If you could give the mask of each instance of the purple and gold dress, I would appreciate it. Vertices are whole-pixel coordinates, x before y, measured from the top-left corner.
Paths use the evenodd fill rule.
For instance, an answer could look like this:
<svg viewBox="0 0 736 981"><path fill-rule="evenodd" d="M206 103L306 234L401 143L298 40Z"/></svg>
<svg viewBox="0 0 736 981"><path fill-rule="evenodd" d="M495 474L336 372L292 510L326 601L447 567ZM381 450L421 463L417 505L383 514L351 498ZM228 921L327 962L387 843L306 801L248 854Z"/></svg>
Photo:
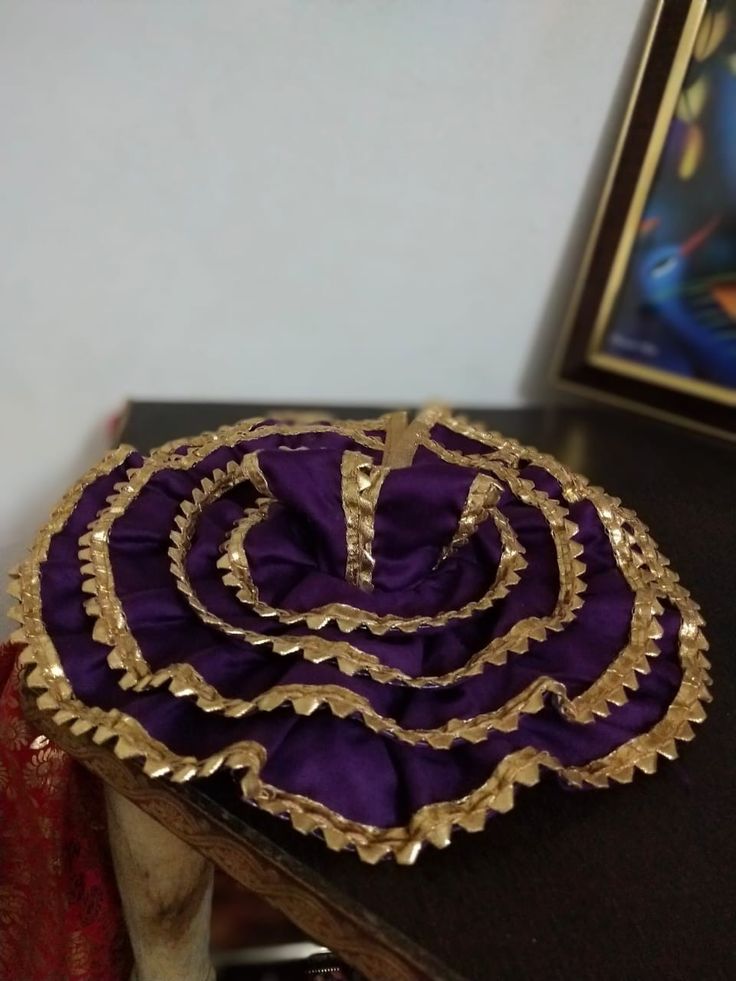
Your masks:
<svg viewBox="0 0 736 981"><path fill-rule="evenodd" d="M137 760L151 778L181 782L228 770L245 800L323 838L330 849L353 849L367 863L389 856L411 864L425 843L444 848L455 828L481 831L490 815L512 808L516 789L550 772L572 787L603 787L655 769L659 755L676 756L675 742L693 737L691 723L703 720L710 679L699 610L635 514L552 458L436 408L409 419L404 412L361 421L253 418L197 437L173 441L144 456L127 446L114 450L72 487L55 509L12 581L27 684L53 720L110 747L120 758Z"/></svg>

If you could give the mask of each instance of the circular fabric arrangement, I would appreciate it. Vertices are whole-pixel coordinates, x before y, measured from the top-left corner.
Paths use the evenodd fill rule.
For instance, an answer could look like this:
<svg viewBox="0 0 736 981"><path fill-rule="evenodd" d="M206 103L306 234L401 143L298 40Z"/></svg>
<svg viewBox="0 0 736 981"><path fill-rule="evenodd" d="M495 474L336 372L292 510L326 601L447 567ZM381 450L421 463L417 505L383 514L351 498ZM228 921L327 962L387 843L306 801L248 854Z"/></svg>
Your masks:
<svg viewBox="0 0 736 981"><path fill-rule="evenodd" d="M186 440L173 441L144 457L128 446L115 450L81 479L61 501L12 580L27 684L56 723L111 745L118 757L138 759L149 776L181 782L229 769L247 801L290 820L300 832L318 832L332 849L353 848L368 863L392 854L401 863L413 862L425 842L444 847L455 827L481 831L489 815L512 808L516 785L533 785L546 770L575 788L631 781L635 769L653 773L659 755L676 756L675 740L692 738L691 723L703 720L709 680L699 611L634 513L548 456L432 408L409 421L403 412L361 422L252 419Z"/></svg>

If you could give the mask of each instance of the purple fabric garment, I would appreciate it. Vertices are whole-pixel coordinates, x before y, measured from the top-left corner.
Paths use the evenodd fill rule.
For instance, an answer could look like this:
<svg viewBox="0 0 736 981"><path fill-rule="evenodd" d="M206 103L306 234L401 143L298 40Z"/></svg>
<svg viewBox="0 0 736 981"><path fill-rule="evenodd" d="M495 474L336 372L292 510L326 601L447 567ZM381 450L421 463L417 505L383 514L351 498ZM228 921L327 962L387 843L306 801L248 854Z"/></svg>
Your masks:
<svg viewBox="0 0 736 981"><path fill-rule="evenodd" d="M480 746L457 745L447 752L405 745L389 737L372 734L357 722L336 719L324 712L305 719L283 710L259 714L249 719L228 719L200 713L188 700L171 698L164 689L139 694L121 691L105 664L106 648L92 641L80 601L81 575L74 582L74 565L58 562L66 534L55 537L43 581L44 619L58 649L66 673L80 698L105 709L118 708L147 726L153 737L165 742L178 753L202 757L240 739L256 739L269 749L269 761L263 776L270 783L317 799L353 820L385 826L401 823L412 811L428 803L464 795L487 778L495 765L509 752L526 744L553 750L564 763L579 764L611 750L621 741L622 734L643 731L660 717L678 685L680 672L675 660L677 616L668 616L662 654L629 702L593 727L562 724L553 709L526 719L516 734L496 734ZM75 532L84 533L86 515L92 516L114 481L91 489L99 493L78 510Z"/></svg>
<svg viewBox="0 0 736 981"><path fill-rule="evenodd" d="M177 492L188 498L199 480L180 473L165 472L152 478L124 515L114 525L112 535L112 559L117 590L132 621L140 611L136 624L144 628L150 611L153 620L171 622L177 609L187 614L169 572L169 536L179 504ZM376 601L375 594L364 594L334 575L320 577L327 590L313 597L315 603L358 601L363 608L409 615L417 613L435 614L443 608L443 591L451 590L444 606L450 609L482 594L493 582L500 549L497 533L491 522L484 524L479 535L455 555L425 585L424 590L435 603L418 609L401 609L401 596L390 595ZM211 571L232 525L255 500L255 491L243 492L243 485L206 509L186 565L197 593L211 611L240 627L277 632L279 627L255 616L234 598L233 591L222 587L220 574ZM523 589L513 590L510 596L480 621L484 635L473 642L486 642L522 616L543 615L551 611L558 589L556 564L548 530L538 512L509 497L503 510L526 550L535 553L534 576L522 574ZM262 576L268 585L271 566L275 564L279 537L273 534L271 554L253 547L249 536L247 549L256 579ZM370 653L384 653L373 638L353 635L350 640ZM437 657L424 673L441 673L464 663L437 663ZM159 584L168 586L173 602L162 608L163 594L158 592ZM281 547L293 553L300 544L282 536ZM409 653L401 653L401 666L413 674ZM303 560L308 572L314 572L314 559L302 552ZM142 563L146 563L147 576L142 582L139 572ZM282 564L278 566L281 578L289 582ZM304 568L297 569L295 577L306 578ZM282 455L288 461L298 459L291 454ZM312 586L319 577L316 572L309 581ZM266 593L266 600L281 599ZM499 620L497 629L492 629L494 618ZM404 647L411 638L400 638ZM221 457L211 465L223 465ZM293 603L292 609L308 608Z"/></svg>
<svg viewBox="0 0 736 981"><path fill-rule="evenodd" d="M582 544L588 569L588 603L565 634L552 634L545 643L533 643L530 655L513 658L507 667L488 666L483 675L473 676L448 688L421 689L408 695L365 677L346 677L333 665L309 665L299 657L277 658L268 650L238 642L201 623L170 580L167 599L162 590L133 593L125 604L129 624L139 638L144 656L156 667L186 659L227 697L251 698L274 684L339 684L369 699L377 710L411 728L430 728L455 717L470 718L499 707L543 673L564 682L574 696L594 681L626 641L631 607L631 592L613 563L610 546L589 505L579 505ZM479 645L498 633L483 633L472 620L463 633L458 629L460 654L444 670L466 661ZM544 596L546 582L531 574L538 569L533 564L526 578L508 599L522 600L524 590ZM243 607L217 576L211 587L231 600L231 610L208 604L229 622L244 622L230 615ZM211 546L199 565L210 570L218 555L217 545L228 524L226 520L215 527ZM547 589L548 605L541 610L530 604L529 613L552 613L557 589ZM222 500L219 504L228 517L237 516L238 504ZM543 572L557 586L556 573L544 566ZM163 557L169 540L165 535L158 546ZM139 521L134 504L128 520ZM512 613L512 622L519 619L518 606ZM584 659L579 656L579 649L590 651ZM220 649L217 658L211 657L213 649ZM384 648L391 648L391 641L383 641Z"/></svg>
<svg viewBox="0 0 736 981"><path fill-rule="evenodd" d="M456 611L484 596L497 578L502 550L497 526L487 517L467 541L444 559L478 468L442 460L422 446L411 465L388 471L373 514L373 590L346 581L346 529L340 470L345 450L358 450L380 464L381 452L339 433L292 433L214 446L188 470L162 465L112 523L108 557L126 628L152 671L190 666L223 698L250 701L285 684L308 691L340 690L363 698L375 713L405 730L438 730L451 720L469 720L500 709L543 675L563 684L570 699L585 693L615 661L630 640L636 588L620 565L601 517L592 500L566 501L560 483L537 462L520 459L517 474L561 505L578 532L562 538L563 555L581 554L582 604L546 633L535 631L526 651L511 650L506 660L448 683L419 686L346 672L336 657L347 644L416 680L461 670L484 648L529 618L551 623L561 586L554 542L546 516L503 481L497 506L521 544L527 565L491 607L461 618ZM255 740L268 752L262 779L280 790L309 797L351 820L380 828L403 825L425 804L460 798L482 785L509 754L528 747L551 754L561 767L584 766L650 729L666 715L682 681L679 632L682 616L674 604L661 596L659 651L625 701L585 724L568 721L551 695L539 712L523 712L511 732L489 729L477 744L457 738L448 746L415 745L389 732L373 732L358 713L342 719L323 705L310 715L299 715L292 704L235 718L199 707L191 697L176 697L167 686L123 690L120 672L108 666L110 647L92 639L93 619L85 610L78 542L129 468L139 468L144 458L132 453L123 465L88 485L62 531L54 536L41 570L42 619L76 698L88 705L127 714L174 753L202 760L240 741ZM261 496L245 475L202 509L184 565L197 601L226 626L207 623L172 576L170 551L176 518L201 482L254 451L274 499L268 512L247 536L245 551L262 602L299 615L329 604L345 604L374 614L406 617L447 615L446 622L404 631L394 628L379 636L366 627L345 631L332 621L318 628L263 615L241 600L217 563L231 531ZM332 658L313 664L298 649L285 655L227 632L230 626L270 638L318 636L334 650ZM493 447L440 425L431 434L449 449L462 454L493 454ZM365 430L380 439L380 426Z"/></svg>
<svg viewBox="0 0 736 981"><path fill-rule="evenodd" d="M433 615L478 598L495 581L501 546L495 526L489 521L456 554L435 568L460 514L475 471L419 456L417 466L390 472L386 479L375 518L375 590L368 594L344 581L345 537L339 466L349 440L312 434L304 437L270 437L216 450L190 470L164 470L154 475L112 529L109 550L115 585L130 629L153 670L178 662L191 664L226 697L249 699L278 685L338 686L365 697L380 715L397 720L405 728L433 729L452 718L470 718L499 707L544 673L564 683L570 696L581 693L612 661L627 641L634 594L617 565L607 535L591 502L568 505L583 550L585 605L563 630L531 642L529 650L446 687L415 688L345 675L334 661L312 665L298 653L281 656L203 623L171 578L169 550L173 519L201 479L261 448L260 464L278 503L246 544L253 575L265 602L297 611L328 603L350 603L363 609L406 616ZM566 722L552 701L538 714L524 715L514 732L492 732L476 746L458 739L448 750L409 744L387 734L374 733L358 718L337 719L325 708L306 718L285 707L236 719L201 711L190 698L176 698L165 688L124 692L107 663L109 648L92 640L90 618L84 610L77 542L126 470L122 466L89 486L63 531L54 537L42 573L43 617L76 697L89 704L125 712L178 754L203 758L241 740L257 740L269 752L263 778L283 790L311 797L350 819L382 827L403 824L424 804L461 797L481 785L508 754L528 746L553 754L562 765L580 765L605 754L662 718L682 678L677 656L679 615L670 605L663 614L661 652L626 703L588 726ZM319 631L326 640L344 640L415 677L460 668L479 649L524 617L551 615L559 588L555 551L546 521L507 487L498 504L524 548L529 564L507 596L487 611L409 634L395 630L380 638L362 630L345 634L332 624ZM230 623L266 634L297 635L309 628L266 620L240 602L215 565L226 536L258 496L244 481L203 511L186 565L196 594L213 613ZM529 467L524 475L551 496L560 497L560 486L542 469ZM302 454L277 450L282 445L314 447ZM133 455L125 466L136 466L142 461Z"/></svg>

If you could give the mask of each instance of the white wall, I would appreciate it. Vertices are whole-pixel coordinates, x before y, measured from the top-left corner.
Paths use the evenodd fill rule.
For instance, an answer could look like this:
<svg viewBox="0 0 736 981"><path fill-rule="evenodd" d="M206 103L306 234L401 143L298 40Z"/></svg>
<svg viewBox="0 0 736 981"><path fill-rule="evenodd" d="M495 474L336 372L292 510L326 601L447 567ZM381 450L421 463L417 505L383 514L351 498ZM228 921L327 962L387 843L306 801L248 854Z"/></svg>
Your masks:
<svg viewBox="0 0 736 981"><path fill-rule="evenodd" d="M3 361L0 568L14 559L55 496L102 445L101 421L128 396L285 400L415 402L436 396L458 404L520 402L534 346L556 312L570 270L560 264L574 237L596 155L610 143L605 127L640 22L645 0L73 0L0 0L0 325Z"/></svg>

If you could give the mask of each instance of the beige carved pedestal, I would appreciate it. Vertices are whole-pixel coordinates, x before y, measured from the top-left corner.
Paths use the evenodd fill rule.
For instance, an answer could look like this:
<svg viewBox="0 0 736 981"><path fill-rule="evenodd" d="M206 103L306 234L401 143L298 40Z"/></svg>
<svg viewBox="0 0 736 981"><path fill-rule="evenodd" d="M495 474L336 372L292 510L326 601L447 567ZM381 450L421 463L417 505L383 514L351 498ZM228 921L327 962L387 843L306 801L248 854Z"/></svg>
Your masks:
<svg viewBox="0 0 736 981"><path fill-rule="evenodd" d="M213 880L213 864L159 824L134 804L108 786L106 792L109 837L116 874L135 962L131 981L214 981L215 974L209 953L210 918Z"/></svg>

